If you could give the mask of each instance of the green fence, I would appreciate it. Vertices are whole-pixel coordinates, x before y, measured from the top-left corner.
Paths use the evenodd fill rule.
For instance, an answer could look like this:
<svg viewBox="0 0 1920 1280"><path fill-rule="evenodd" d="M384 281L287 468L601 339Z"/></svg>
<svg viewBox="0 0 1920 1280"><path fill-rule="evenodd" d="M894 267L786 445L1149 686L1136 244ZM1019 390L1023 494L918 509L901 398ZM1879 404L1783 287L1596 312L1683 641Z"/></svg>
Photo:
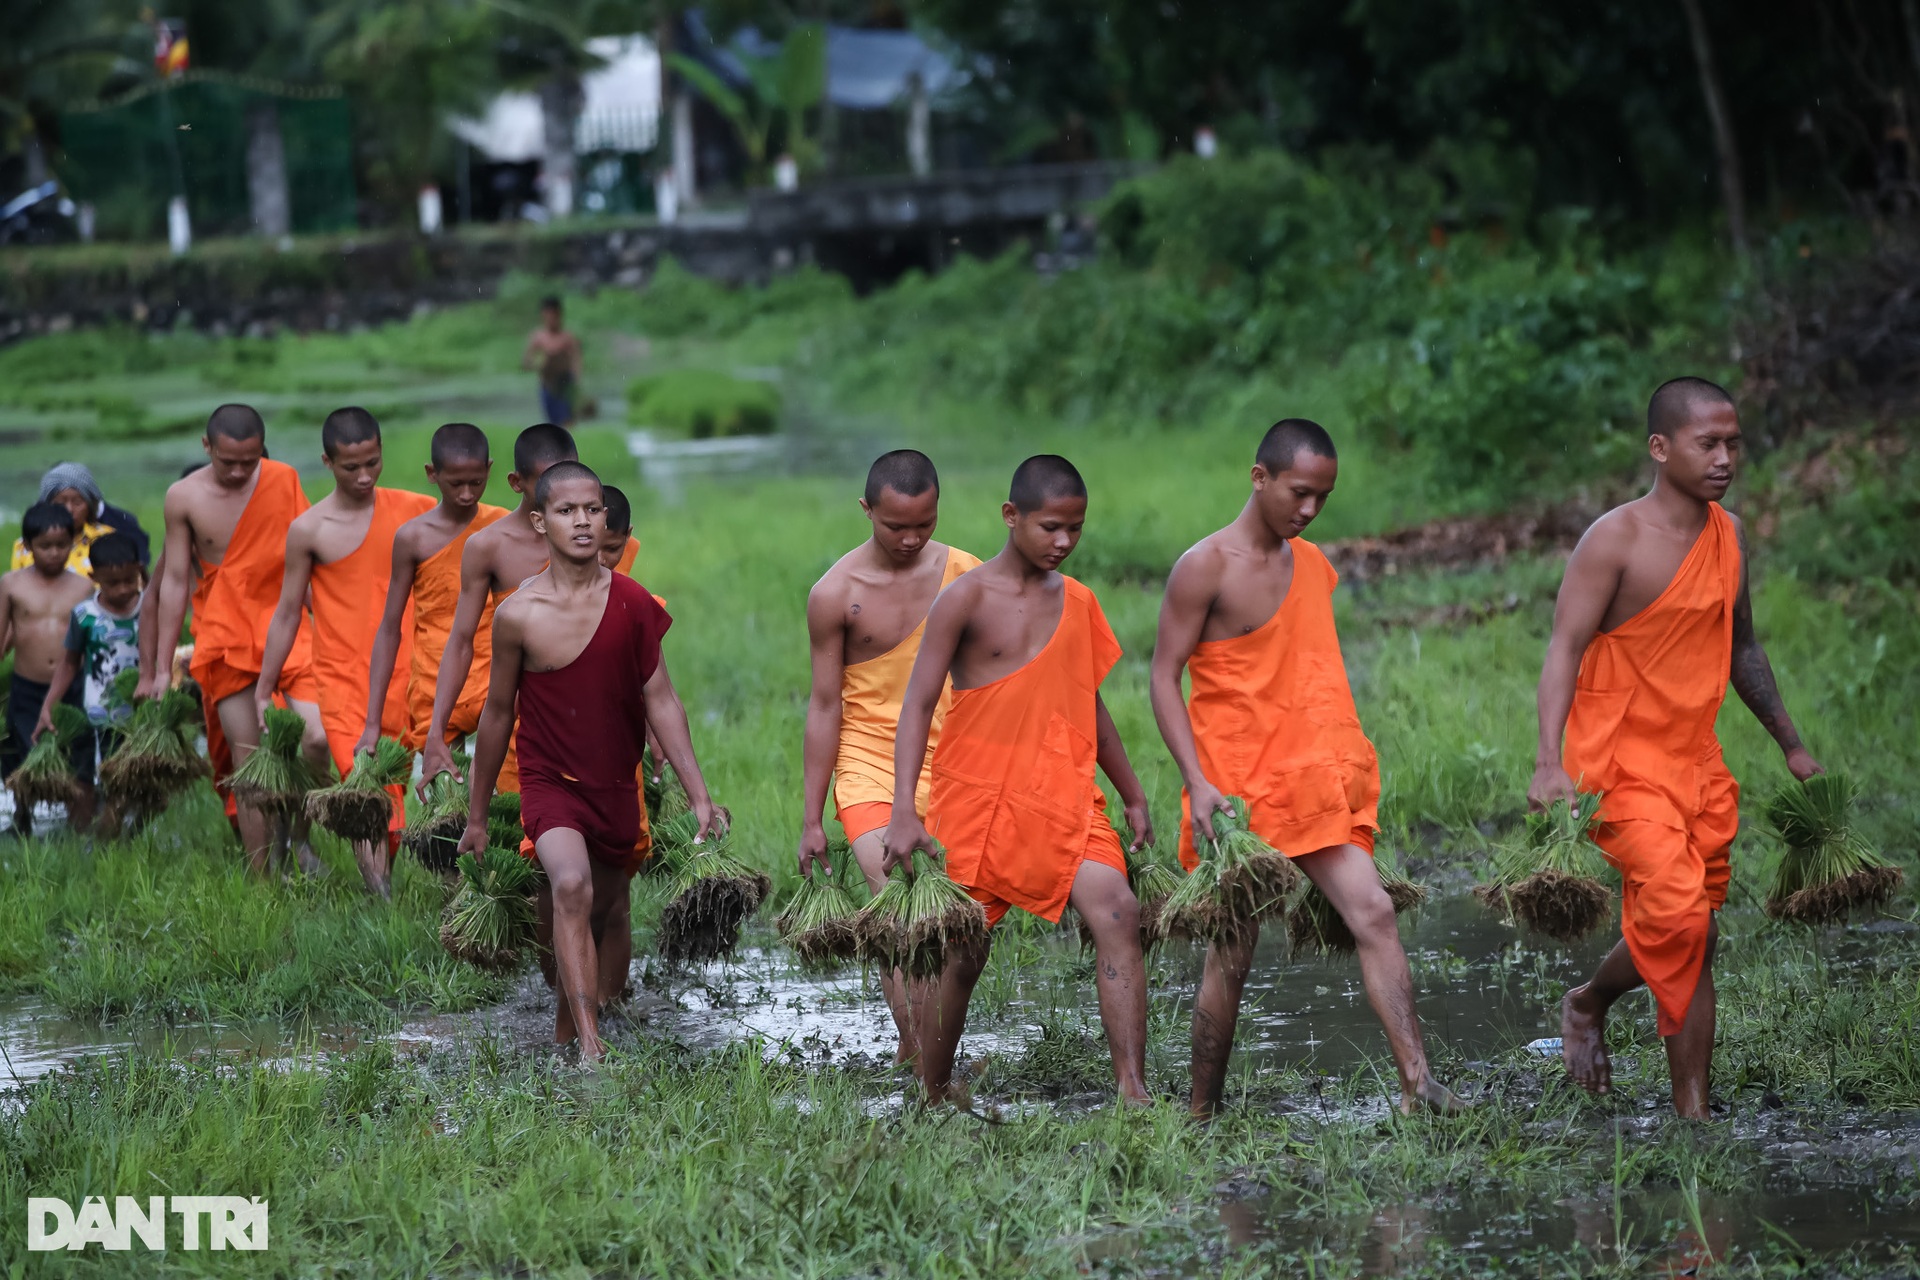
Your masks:
<svg viewBox="0 0 1920 1280"><path fill-rule="evenodd" d="M307 92L261 82L191 73L170 85L149 87L112 101L70 109L61 115L62 163L59 170L74 198L94 203L100 236L114 238L148 239L165 236L167 200L181 187L186 193L196 235L243 234L252 228L247 161L251 114L269 104L276 111L285 154L292 230L301 234L353 228L356 202L350 116L345 99L329 91Z"/></svg>

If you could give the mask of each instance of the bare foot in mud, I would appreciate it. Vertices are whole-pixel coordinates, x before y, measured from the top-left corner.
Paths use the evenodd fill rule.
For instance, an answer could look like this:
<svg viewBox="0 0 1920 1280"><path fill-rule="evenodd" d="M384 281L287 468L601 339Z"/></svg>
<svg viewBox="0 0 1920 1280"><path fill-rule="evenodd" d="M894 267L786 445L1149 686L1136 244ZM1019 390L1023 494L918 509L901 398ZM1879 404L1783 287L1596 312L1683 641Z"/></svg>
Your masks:
<svg viewBox="0 0 1920 1280"><path fill-rule="evenodd" d="M324 879L330 874L330 870L315 854L309 842L302 841L293 849L295 860L302 874L315 879Z"/></svg>
<svg viewBox="0 0 1920 1280"><path fill-rule="evenodd" d="M1562 1000L1562 1057L1569 1074L1580 1086L1597 1095L1610 1093L1610 1062L1605 1045L1605 1014L1587 1007L1585 986L1570 990Z"/></svg>
<svg viewBox="0 0 1920 1280"><path fill-rule="evenodd" d="M1471 1105L1433 1077L1427 1075L1412 1091L1404 1091L1399 1106L1401 1114L1410 1116L1420 1112L1440 1115L1452 1115L1461 1114L1471 1109Z"/></svg>

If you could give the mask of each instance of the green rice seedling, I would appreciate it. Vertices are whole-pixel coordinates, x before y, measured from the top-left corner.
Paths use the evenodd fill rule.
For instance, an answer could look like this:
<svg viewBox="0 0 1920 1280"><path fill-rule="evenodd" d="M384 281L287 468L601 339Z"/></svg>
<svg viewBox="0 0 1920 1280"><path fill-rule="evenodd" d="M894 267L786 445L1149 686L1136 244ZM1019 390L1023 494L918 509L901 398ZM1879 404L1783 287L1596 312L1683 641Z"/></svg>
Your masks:
<svg viewBox="0 0 1920 1280"><path fill-rule="evenodd" d="M29 813L39 803L74 804L81 795L80 783L73 769L69 754L74 744L89 726L85 711L66 703L57 703L52 710L53 729L35 740L19 765L6 781L19 811Z"/></svg>
<svg viewBox="0 0 1920 1280"><path fill-rule="evenodd" d="M1858 787L1847 775L1828 773L1779 787L1765 808L1769 822L1786 846L1765 905L1771 917L1806 924L1823 924L1841 920L1858 909L1879 907L1889 901L1905 880L1903 870L1888 863L1852 825Z"/></svg>
<svg viewBox="0 0 1920 1280"><path fill-rule="evenodd" d="M1345 920L1319 887L1310 881L1287 914L1289 938L1294 950L1332 954L1352 954L1359 945ZM1407 877L1392 854L1380 851L1372 858L1376 872L1397 916L1425 902L1431 891Z"/></svg>
<svg viewBox="0 0 1920 1280"><path fill-rule="evenodd" d="M832 872L818 870L804 878L775 922L776 930L806 968L827 969L859 957L858 937L853 922L858 909L846 886L853 855L843 841L829 849L829 861L836 869Z"/></svg>
<svg viewBox="0 0 1920 1280"><path fill-rule="evenodd" d="M1180 881L1157 914L1157 929L1162 935L1190 938L1206 942L1229 942L1247 939L1261 920L1284 913L1288 895L1300 877L1289 858L1275 850L1249 829L1247 805L1240 797L1229 797L1231 811L1212 814L1213 837L1199 839L1199 861L1195 869Z"/></svg>
<svg viewBox="0 0 1920 1280"><path fill-rule="evenodd" d="M677 815L654 821L650 824L654 855L649 864L650 870L667 870L674 862L673 855L679 851L692 849L699 830L699 818L689 809Z"/></svg>
<svg viewBox="0 0 1920 1280"><path fill-rule="evenodd" d="M945 873L943 851L935 855L915 853L912 869L896 868L888 882L854 918L862 956L883 967L903 969L909 977L926 979L940 975L951 952L985 946L988 930L984 909Z"/></svg>
<svg viewBox="0 0 1920 1280"><path fill-rule="evenodd" d="M264 715L265 730L258 745L236 769L228 780L237 801L277 817L290 817L299 811L308 793L326 784L308 763L301 751L306 722L296 710L269 706Z"/></svg>
<svg viewBox="0 0 1920 1280"><path fill-rule="evenodd" d="M657 760L649 750L643 752L643 792L649 820L657 822L689 812L690 801L678 775L664 762Z"/></svg>
<svg viewBox="0 0 1920 1280"><path fill-rule="evenodd" d="M1609 919L1612 897L1607 881L1609 868L1591 833L1599 822L1600 794L1580 792L1573 801L1558 800L1545 812L1528 814L1522 834L1497 850L1492 881L1475 887L1474 896L1485 905L1500 910L1529 929L1561 942L1574 942L1591 934Z"/></svg>
<svg viewBox="0 0 1920 1280"><path fill-rule="evenodd" d="M422 808L402 831L402 843L418 857L423 865L437 872L445 873L455 870L458 843L466 827L470 800L470 789L467 783L456 780L452 772L443 771L427 782Z"/></svg>
<svg viewBox="0 0 1920 1280"><path fill-rule="evenodd" d="M136 704L114 752L101 762L99 777L102 800L113 813L134 815L138 821L154 815L197 782L210 776L209 766L196 750L195 736L203 714L190 692L176 688L157 698Z"/></svg>
<svg viewBox="0 0 1920 1280"><path fill-rule="evenodd" d="M490 846L480 854L461 854L456 861L461 882L443 912L439 935L443 947L455 958L493 972L517 968L524 950L534 942L536 913L533 897L541 877L536 864L513 848Z"/></svg>
<svg viewBox="0 0 1920 1280"><path fill-rule="evenodd" d="M503 793L495 792L489 801L487 823L489 846L518 851L525 834L521 822L521 798L518 792Z"/></svg>
<svg viewBox="0 0 1920 1280"><path fill-rule="evenodd" d="M758 909L771 890L771 878L739 861L730 851L730 841L723 826L700 843L672 846L663 851L665 868L672 878L672 896L663 910L658 935L662 957L671 964L698 963L730 955L737 948L741 926Z"/></svg>
<svg viewBox="0 0 1920 1280"><path fill-rule="evenodd" d="M308 817L332 833L351 842L376 842L384 840L389 829L393 800L386 788L406 783L412 774L413 752L392 738L380 737L371 752L357 753L347 777L337 784L314 791L306 797L305 810Z"/></svg>

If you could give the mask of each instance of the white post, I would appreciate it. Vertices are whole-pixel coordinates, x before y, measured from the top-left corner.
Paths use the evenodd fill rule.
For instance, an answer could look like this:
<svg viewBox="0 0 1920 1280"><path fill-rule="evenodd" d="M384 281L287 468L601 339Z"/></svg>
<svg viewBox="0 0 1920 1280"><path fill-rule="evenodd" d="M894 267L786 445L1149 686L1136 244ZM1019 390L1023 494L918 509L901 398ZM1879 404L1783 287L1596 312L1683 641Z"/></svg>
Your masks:
<svg viewBox="0 0 1920 1280"><path fill-rule="evenodd" d="M668 168L656 172L654 179L654 189L657 218L662 225L671 225L677 221L678 207L678 188L675 174Z"/></svg>
<svg viewBox="0 0 1920 1280"><path fill-rule="evenodd" d="M431 236L439 233L443 224L443 204L441 194L437 185L428 184L420 187L417 198L417 211L420 231L425 235Z"/></svg>
<svg viewBox="0 0 1920 1280"><path fill-rule="evenodd" d="M170 199L168 207L168 235L171 252L177 256L186 254L191 247L192 235L188 204L185 196L175 196Z"/></svg>
<svg viewBox="0 0 1920 1280"><path fill-rule="evenodd" d="M678 204L691 207L697 199L697 178L695 162L695 130L691 95L682 87L675 92L672 103L672 170Z"/></svg>
<svg viewBox="0 0 1920 1280"><path fill-rule="evenodd" d="M910 170L915 176L924 177L931 172L930 117L930 103L924 80L917 71L909 77L909 104L907 138L907 150Z"/></svg>
<svg viewBox="0 0 1920 1280"><path fill-rule="evenodd" d="M798 186L798 169L796 160L791 154L783 153L776 159L773 168L773 176L776 189L782 192L794 192Z"/></svg>

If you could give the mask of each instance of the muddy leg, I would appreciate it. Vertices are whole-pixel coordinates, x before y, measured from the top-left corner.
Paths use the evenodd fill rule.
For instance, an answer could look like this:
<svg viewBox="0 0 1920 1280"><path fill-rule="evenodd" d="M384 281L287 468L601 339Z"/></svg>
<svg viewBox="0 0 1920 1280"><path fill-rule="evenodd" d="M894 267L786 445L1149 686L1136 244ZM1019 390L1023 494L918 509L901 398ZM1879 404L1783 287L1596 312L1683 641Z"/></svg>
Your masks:
<svg viewBox="0 0 1920 1280"><path fill-rule="evenodd" d="M316 775L324 778L329 775L332 763L318 704L287 698L287 706L301 714L306 724L301 746L301 753ZM326 874L325 866L311 848L310 833L311 822L302 810L291 817L289 836L299 868L304 874L317 877ZM367 867L363 863L363 875Z"/></svg>
<svg viewBox="0 0 1920 1280"><path fill-rule="evenodd" d="M233 767L237 769L258 745L260 732L251 689L225 697L215 705L215 713L232 752ZM236 803L235 820L250 869L255 875L267 875L272 835L269 815L245 803Z"/></svg>
<svg viewBox="0 0 1920 1280"><path fill-rule="evenodd" d="M377 841L352 841L353 852L368 892L385 900L391 900L391 864L384 847L386 841L382 839Z"/></svg>
<svg viewBox="0 0 1920 1280"><path fill-rule="evenodd" d="M1717 944L1717 919L1709 928L1706 959L1681 1031L1664 1039L1669 1063L1673 1105L1679 1117L1702 1121L1712 1119L1708 1103L1710 1069L1717 1022L1717 999L1713 974L1713 962Z"/></svg>
<svg viewBox="0 0 1920 1280"><path fill-rule="evenodd" d="M1068 903L1081 915L1094 939L1096 982L1101 1018L1109 1046L1119 1098L1128 1104L1150 1105L1151 1097L1146 1089L1144 1058L1147 1004L1146 982L1140 941L1138 904L1122 871L1088 859L1078 868Z"/></svg>
<svg viewBox="0 0 1920 1280"><path fill-rule="evenodd" d="M622 873L615 872L609 877L603 874L603 868L596 864L595 900L597 917L594 932L598 969L597 995L601 1009L620 1000L626 989L632 957L630 879ZM604 910L600 909L604 897Z"/></svg>
<svg viewBox="0 0 1920 1280"><path fill-rule="evenodd" d="M898 1041L894 1062L897 1066L914 1062L916 1041L912 1026L905 973L895 967L880 974L882 992L896 1026ZM885 833L883 829L867 833L851 843L852 851L871 893L878 894L886 882L886 878L880 871Z"/></svg>
<svg viewBox="0 0 1920 1280"><path fill-rule="evenodd" d="M1614 945L1588 982L1569 991L1562 1001L1562 1056L1571 1078L1594 1094L1607 1094L1611 1088L1610 1062L1605 1043L1605 1025L1608 1012L1617 999L1644 985L1624 938Z"/></svg>
<svg viewBox="0 0 1920 1280"><path fill-rule="evenodd" d="M1209 1118L1219 1111L1245 984L1250 970L1259 933L1255 924L1244 939L1210 944L1196 1000L1192 1028L1191 1111L1196 1118Z"/></svg>
<svg viewBox="0 0 1920 1280"><path fill-rule="evenodd" d="M952 1079L955 1055L964 1029L967 1007L973 990L984 969L991 941L987 945L950 954L944 971L935 979L910 981L907 994L911 1005L911 1025L918 1029L918 1072L927 1104L949 1101L966 1101L954 1093Z"/></svg>
<svg viewBox="0 0 1920 1280"><path fill-rule="evenodd" d="M548 831L537 841L537 852L552 890L555 952L559 980L558 995L571 1011L573 1028L579 1038L582 1060L589 1063L605 1056L597 1025L598 968L591 923L595 883L595 871L580 832L565 828Z"/></svg>

